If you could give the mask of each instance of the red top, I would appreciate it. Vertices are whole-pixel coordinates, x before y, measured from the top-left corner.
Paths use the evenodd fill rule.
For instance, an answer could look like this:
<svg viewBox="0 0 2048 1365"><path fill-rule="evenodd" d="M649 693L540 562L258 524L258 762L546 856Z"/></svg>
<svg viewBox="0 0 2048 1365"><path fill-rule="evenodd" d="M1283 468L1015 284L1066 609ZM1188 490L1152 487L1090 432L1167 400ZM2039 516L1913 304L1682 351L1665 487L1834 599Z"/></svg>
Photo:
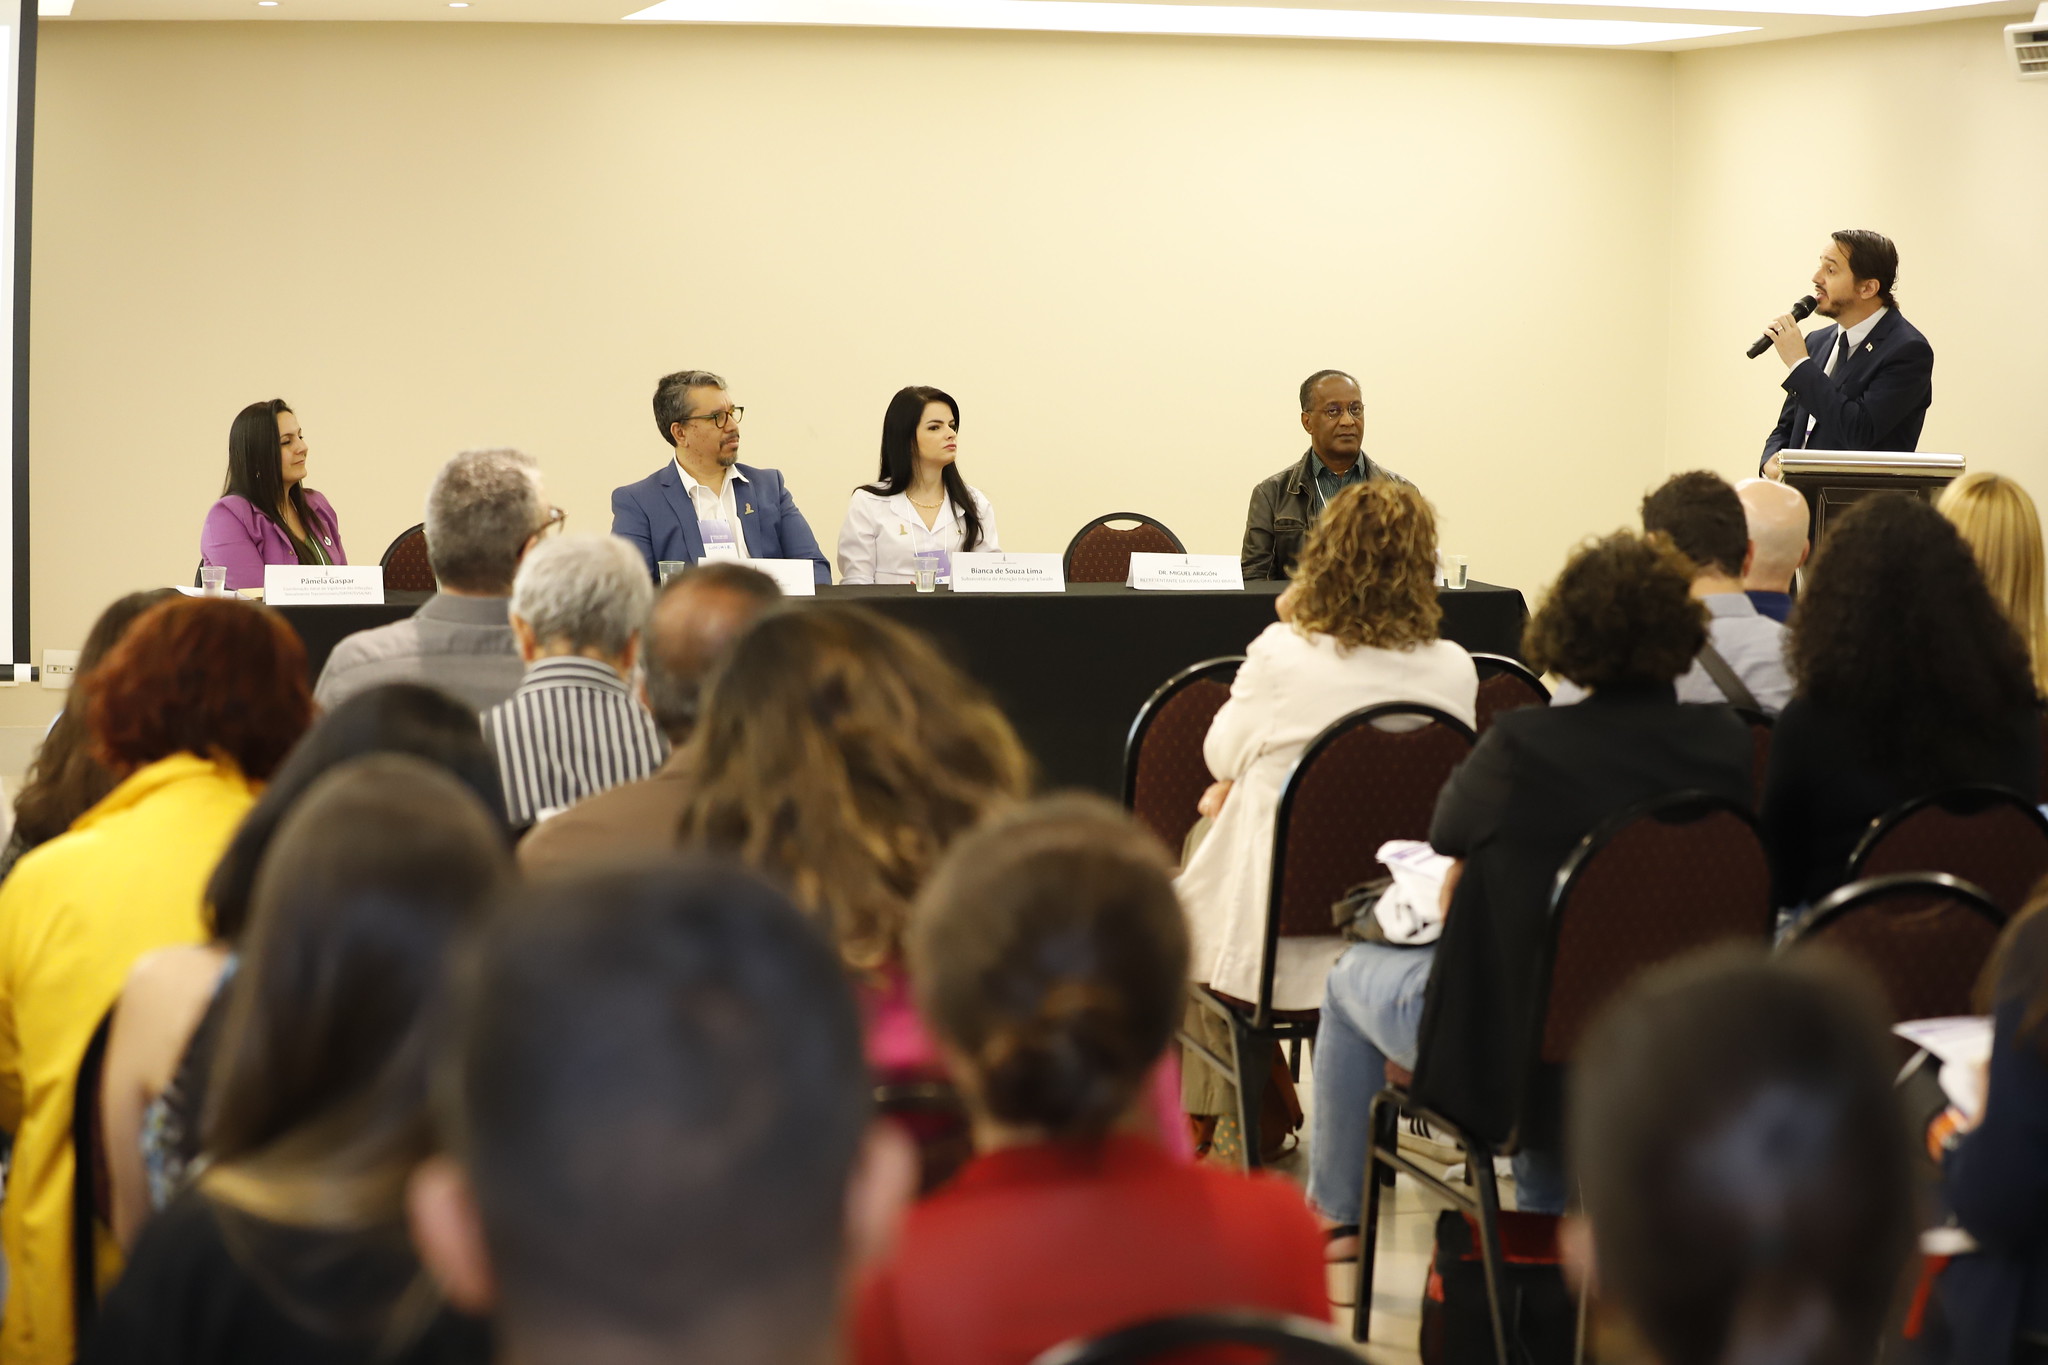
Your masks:
<svg viewBox="0 0 2048 1365"><path fill-rule="evenodd" d="M1300 1193L1281 1179L1177 1162L1148 1140L1117 1135L1098 1145L1047 1144L1007 1149L975 1158L953 1181L910 1212L894 1254L862 1285L854 1328L854 1365L1024 1365L1050 1346L1162 1316L1235 1307L1276 1311L1329 1321L1321 1234Z"/></svg>

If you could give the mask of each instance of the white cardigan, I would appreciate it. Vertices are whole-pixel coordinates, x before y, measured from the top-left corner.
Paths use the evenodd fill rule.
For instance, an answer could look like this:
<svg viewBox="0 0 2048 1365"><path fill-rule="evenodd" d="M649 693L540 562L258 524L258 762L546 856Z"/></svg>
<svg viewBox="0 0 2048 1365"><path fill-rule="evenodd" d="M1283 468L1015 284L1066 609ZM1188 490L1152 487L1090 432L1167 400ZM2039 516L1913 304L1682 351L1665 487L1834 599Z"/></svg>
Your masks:
<svg viewBox="0 0 2048 1365"><path fill-rule="evenodd" d="M934 551L960 551L965 532L948 495L928 530L905 493L884 497L864 488L854 491L838 537L837 562L842 584L913 583L916 553ZM999 550L991 503L978 489L968 488L981 524L981 539L975 550Z"/></svg>
<svg viewBox="0 0 2048 1365"><path fill-rule="evenodd" d="M1343 653L1328 635L1305 636L1286 623L1274 623L1252 642L1226 702L1212 722L1204 743L1204 758L1213 777L1235 781L1218 819L1177 880L1191 935L1190 977L1243 1000L1256 1000L1278 800L1287 775L1308 744L1332 722L1360 708L1388 702L1416 702L1441 709L1470 725L1475 719L1477 673L1468 653L1445 639L1404 651L1360 646ZM1322 1003L1324 977L1347 944L1335 935L1280 940L1272 1005L1283 1010L1314 1009Z"/></svg>

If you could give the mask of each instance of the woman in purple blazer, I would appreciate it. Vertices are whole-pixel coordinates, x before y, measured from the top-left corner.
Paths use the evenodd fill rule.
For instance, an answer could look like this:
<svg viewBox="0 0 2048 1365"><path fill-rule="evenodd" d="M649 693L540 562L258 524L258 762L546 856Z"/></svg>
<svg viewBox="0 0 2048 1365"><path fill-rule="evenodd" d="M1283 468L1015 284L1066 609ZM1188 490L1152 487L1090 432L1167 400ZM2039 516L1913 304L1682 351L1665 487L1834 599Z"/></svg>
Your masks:
<svg viewBox="0 0 2048 1365"><path fill-rule="evenodd" d="M263 586L265 564L347 564L335 512L324 496L305 486L308 448L294 413L281 398L246 406L232 422L229 440L229 466L224 495L209 509L202 531L202 565L225 567L227 590Z"/></svg>

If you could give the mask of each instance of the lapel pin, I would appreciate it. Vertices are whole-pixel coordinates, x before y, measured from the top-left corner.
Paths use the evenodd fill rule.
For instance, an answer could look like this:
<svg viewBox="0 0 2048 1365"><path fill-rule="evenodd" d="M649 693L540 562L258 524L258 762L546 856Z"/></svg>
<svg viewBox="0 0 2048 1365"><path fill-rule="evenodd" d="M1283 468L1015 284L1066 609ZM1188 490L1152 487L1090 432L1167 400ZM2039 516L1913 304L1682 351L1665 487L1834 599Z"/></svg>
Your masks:
<svg viewBox="0 0 2048 1365"><path fill-rule="evenodd" d="M750 515L754 513L750 502L744 505L744 513Z"/></svg>
<svg viewBox="0 0 2048 1365"><path fill-rule="evenodd" d="M1867 352L1874 350L1874 343L1866 342L1866 343L1863 349Z"/></svg>

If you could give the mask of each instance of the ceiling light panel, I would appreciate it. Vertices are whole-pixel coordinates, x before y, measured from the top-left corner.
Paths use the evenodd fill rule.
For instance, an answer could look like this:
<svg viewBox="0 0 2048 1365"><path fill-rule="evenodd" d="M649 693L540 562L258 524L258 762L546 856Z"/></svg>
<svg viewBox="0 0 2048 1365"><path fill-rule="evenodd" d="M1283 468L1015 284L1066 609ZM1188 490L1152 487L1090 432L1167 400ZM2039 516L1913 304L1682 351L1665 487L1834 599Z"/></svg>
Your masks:
<svg viewBox="0 0 2048 1365"><path fill-rule="evenodd" d="M1038 31L1199 36L1535 44L1578 46L1626 46L1755 31L1745 27L1630 20L1539 18L1515 15L1443 14L1358 10L1131 3L1114 0L659 0L655 5L624 16L630 21Z"/></svg>

